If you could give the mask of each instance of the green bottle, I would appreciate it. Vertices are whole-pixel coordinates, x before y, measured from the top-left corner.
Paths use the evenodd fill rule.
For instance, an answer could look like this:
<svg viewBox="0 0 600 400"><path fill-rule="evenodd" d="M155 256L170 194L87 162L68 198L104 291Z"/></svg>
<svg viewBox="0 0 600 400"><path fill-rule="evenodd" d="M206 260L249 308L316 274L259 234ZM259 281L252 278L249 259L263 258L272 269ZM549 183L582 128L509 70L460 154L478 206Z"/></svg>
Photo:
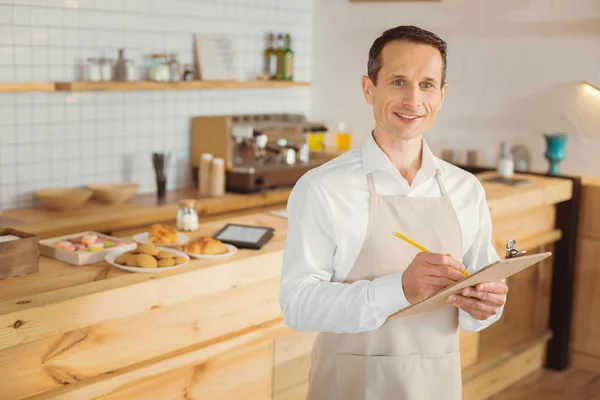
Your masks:
<svg viewBox="0 0 600 400"><path fill-rule="evenodd" d="M284 35L283 48L281 52L279 74L278 78L281 80L293 80L294 57L294 53L291 47L291 38L289 34Z"/></svg>

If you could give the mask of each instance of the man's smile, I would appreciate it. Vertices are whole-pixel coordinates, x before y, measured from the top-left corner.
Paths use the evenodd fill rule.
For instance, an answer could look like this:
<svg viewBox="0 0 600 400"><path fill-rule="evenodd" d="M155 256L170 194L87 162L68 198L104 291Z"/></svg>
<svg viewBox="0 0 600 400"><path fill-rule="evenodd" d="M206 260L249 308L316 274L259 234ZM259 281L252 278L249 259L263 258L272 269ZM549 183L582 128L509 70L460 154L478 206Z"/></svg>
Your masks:
<svg viewBox="0 0 600 400"><path fill-rule="evenodd" d="M423 117L423 115L410 114L402 113L395 113L397 112L393 113L402 120L409 121L414 121L418 119Z"/></svg>

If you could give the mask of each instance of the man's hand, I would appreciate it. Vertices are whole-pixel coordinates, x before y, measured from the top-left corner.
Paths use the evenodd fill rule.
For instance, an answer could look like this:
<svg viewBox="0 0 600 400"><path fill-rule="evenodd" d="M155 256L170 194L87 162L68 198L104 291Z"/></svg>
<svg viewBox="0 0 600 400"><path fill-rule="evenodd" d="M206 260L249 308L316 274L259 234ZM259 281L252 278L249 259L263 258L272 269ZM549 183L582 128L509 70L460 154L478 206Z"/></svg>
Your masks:
<svg viewBox="0 0 600 400"><path fill-rule="evenodd" d="M427 298L464 277L462 273L465 269L463 264L455 260L449 255L422 252L417 254L411 263L404 272L402 276L402 283L405 295L410 304L414 304Z"/></svg>
<svg viewBox="0 0 600 400"><path fill-rule="evenodd" d="M490 282L479 284L476 288L468 287L463 289L461 295L450 296L447 300L448 303L461 309L471 315L474 319L481 320L485 320L497 314L499 310L506 302L506 295L508 291L508 286L501 280L496 282Z"/></svg>

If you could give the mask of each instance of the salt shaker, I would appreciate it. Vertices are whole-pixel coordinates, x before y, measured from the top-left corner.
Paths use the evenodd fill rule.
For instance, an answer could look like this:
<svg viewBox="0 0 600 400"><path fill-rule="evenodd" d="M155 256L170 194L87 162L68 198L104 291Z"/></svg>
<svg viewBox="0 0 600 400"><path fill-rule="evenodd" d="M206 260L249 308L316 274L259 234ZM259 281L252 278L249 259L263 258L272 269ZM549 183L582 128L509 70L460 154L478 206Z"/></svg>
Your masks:
<svg viewBox="0 0 600 400"><path fill-rule="evenodd" d="M198 215L195 209L196 200L192 199L184 199L179 202L179 207L177 217L177 229L183 231L188 231L188 232L197 230L199 226L199 220Z"/></svg>
<svg viewBox="0 0 600 400"><path fill-rule="evenodd" d="M211 163L213 159L213 155L210 153L202 153L200 160L198 175L198 179L199 191L200 195L204 196L208 196L210 191L210 180L211 172L210 174L211 167Z"/></svg>
<svg viewBox="0 0 600 400"><path fill-rule="evenodd" d="M224 159L220 158L214 158L211 163L210 182L210 196L220 196L224 195L225 191L225 172Z"/></svg>

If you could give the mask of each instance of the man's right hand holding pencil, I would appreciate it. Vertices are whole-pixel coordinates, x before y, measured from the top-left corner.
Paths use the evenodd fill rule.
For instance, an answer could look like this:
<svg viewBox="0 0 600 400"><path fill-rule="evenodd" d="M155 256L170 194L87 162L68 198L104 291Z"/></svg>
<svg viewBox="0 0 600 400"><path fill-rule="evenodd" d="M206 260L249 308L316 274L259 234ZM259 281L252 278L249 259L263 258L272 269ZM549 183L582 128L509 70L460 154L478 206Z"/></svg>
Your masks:
<svg viewBox="0 0 600 400"><path fill-rule="evenodd" d="M406 298L411 304L415 304L430 297L437 292L464 278L465 266L461 263L448 255L426 252L422 252L417 254L411 263L404 272L402 278L402 284Z"/></svg>

